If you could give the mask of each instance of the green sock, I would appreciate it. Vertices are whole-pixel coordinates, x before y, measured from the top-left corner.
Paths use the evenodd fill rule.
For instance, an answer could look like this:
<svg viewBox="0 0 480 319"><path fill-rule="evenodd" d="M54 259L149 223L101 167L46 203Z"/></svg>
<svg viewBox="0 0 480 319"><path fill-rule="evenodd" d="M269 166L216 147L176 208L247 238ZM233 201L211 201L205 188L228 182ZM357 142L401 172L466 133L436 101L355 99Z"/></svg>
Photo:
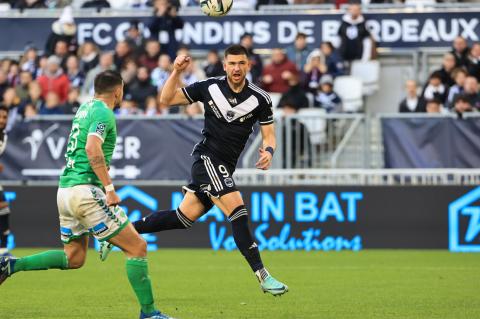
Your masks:
<svg viewBox="0 0 480 319"><path fill-rule="evenodd" d="M68 269L68 260L66 255L63 250L50 250L52 251L47 251L37 254L21 258L16 261L13 268L13 273L21 271L43 270L52 269Z"/></svg>
<svg viewBox="0 0 480 319"><path fill-rule="evenodd" d="M148 275L148 264L146 258L127 258L126 265L127 275L130 283L134 291L141 306L143 313L148 314L152 313L156 310L154 304L152 288L150 279Z"/></svg>

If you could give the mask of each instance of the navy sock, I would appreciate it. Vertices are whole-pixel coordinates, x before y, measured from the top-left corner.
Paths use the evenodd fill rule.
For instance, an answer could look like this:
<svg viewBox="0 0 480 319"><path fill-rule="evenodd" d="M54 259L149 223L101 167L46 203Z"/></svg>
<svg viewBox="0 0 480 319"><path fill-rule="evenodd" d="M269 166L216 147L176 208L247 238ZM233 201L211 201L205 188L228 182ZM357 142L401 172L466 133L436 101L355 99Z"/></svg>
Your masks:
<svg viewBox="0 0 480 319"><path fill-rule="evenodd" d="M232 227L233 236L236 244L238 248L247 261L254 272L256 272L264 268L257 245L254 240L250 232L248 224L248 214L246 209L244 205L242 205L233 210L233 211L228 218L231 223Z"/></svg>
<svg viewBox="0 0 480 319"><path fill-rule="evenodd" d="M158 232L166 230L177 229L183 229L190 228L194 222L189 219L177 208L177 210L161 211L156 212L149 215L140 220L133 223L133 225L137 231L141 234Z"/></svg>
<svg viewBox="0 0 480 319"><path fill-rule="evenodd" d="M9 228L9 214L4 214L6 215L0 215L0 248L6 248L7 246L7 241L9 233L10 233Z"/></svg>

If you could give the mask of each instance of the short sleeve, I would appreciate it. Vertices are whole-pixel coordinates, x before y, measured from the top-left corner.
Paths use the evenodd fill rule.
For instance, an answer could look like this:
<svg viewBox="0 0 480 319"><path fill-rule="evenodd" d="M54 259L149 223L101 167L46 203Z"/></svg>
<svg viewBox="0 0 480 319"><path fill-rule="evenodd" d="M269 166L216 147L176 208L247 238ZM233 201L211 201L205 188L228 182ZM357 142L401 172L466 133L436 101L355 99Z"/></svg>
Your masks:
<svg viewBox="0 0 480 319"><path fill-rule="evenodd" d="M196 82L186 87L182 88L182 90L185 96L190 103L192 103L203 100L203 94L205 87L205 81L199 81L201 82Z"/></svg>
<svg viewBox="0 0 480 319"><path fill-rule="evenodd" d="M106 110L96 110L93 115L88 131L88 135L94 135L100 138L104 142L107 135L112 129L114 124L114 117L113 113L109 110L105 109Z"/></svg>
<svg viewBox="0 0 480 319"><path fill-rule="evenodd" d="M274 122L272 108L272 103L270 99L268 101L263 99L262 98L262 102L260 106L259 121L260 125L266 125L271 124Z"/></svg>

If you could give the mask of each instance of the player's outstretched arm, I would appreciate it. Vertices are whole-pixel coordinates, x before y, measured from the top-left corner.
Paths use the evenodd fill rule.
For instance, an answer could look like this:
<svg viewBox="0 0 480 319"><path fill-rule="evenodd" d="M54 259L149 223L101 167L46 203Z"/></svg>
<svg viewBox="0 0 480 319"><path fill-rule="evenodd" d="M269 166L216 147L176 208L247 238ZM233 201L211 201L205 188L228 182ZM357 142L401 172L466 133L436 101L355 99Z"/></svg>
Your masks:
<svg viewBox="0 0 480 319"><path fill-rule="evenodd" d="M97 136L92 134L88 136L87 141L85 148L89 163L92 169L102 183L105 189L106 193L107 205L110 206L116 205L120 203L120 199L115 192L111 179L108 173L108 169L106 165L105 160L104 154L102 149L102 145L103 141Z"/></svg>
<svg viewBox="0 0 480 319"><path fill-rule="evenodd" d="M260 156L258 162L257 160L256 166L258 169L267 170L271 165L273 154L276 148L276 139L275 135L274 124L269 124L267 125L261 125L262 143L262 148L259 149Z"/></svg>
<svg viewBox="0 0 480 319"><path fill-rule="evenodd" d="M162 106L185 105L189 104L188 98L187 99L179 86L181 74L186 68L190 64L191 58L184 55L180 55L175 59L173 67L174 68L171 74L165 83L161 93L160 102Z"/></svg>

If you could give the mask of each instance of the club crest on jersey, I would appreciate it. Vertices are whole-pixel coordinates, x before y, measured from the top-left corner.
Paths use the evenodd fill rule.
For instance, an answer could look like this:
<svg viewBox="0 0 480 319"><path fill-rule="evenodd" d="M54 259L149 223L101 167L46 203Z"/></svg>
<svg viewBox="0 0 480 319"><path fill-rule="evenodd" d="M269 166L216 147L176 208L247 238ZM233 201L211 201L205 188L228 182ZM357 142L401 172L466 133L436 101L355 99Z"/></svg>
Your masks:
<svg viewBox="0 0 480 319"><path fill-rule="evenodd" d="M236 113L234 111L230 110L226 113L227 120L231 120L235 117Z"/></svg>

